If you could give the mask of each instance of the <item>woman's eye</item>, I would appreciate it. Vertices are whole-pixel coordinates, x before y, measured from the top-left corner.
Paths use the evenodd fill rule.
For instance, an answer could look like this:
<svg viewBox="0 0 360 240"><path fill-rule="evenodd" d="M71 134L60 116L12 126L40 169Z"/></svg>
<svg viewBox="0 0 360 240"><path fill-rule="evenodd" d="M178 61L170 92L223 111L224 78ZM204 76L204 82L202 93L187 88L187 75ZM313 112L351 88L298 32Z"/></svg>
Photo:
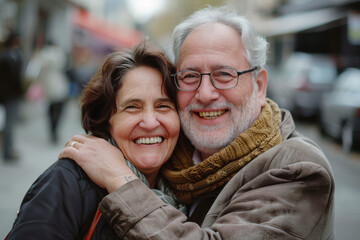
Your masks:
<svg viewBox="0 0 360 240"><path fill-rule="evenodd" d="M162 110L165 110L172 109L175 107L171 104L160 104L156 107Z"/></svg>
<svg viewBox="0 0 360 240"><path fill-rule="evenodd" d="M171 108L171 106L163 104L164 105L159 105L158 108Z"/></svg>
<svg viewBox="0 0 360 240"><path fill-rule="evenodd" d="M130 105L126 106L122 109L130 111L134 111L139 109L139 106L135 105Z"/></svg>

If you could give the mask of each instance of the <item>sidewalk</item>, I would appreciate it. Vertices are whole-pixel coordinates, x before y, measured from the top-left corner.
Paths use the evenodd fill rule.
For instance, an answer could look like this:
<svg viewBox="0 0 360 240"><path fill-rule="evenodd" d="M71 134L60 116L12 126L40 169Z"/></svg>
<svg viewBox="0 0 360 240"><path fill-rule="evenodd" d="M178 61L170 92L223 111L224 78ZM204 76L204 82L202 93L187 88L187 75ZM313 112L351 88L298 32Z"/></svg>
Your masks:
<svg viewBox="0 0 360 240"><path fill-rule="evenodd" d="M0 161L0 235L0 239L4 238L10 229L15 218L23 197L26 192L39 175L57 159L58 155L63 148L66 141L75 134L81 134L84 132L81 126L80 112L77 100L71 100L66 104L59 128L59 143L55 145L49 141L46 115L44 105L37 105L25 103L21 114L25 119L18 124L15 135L15 141L21 158L17 162L9 163L4 162L1 154Z"/></svg>

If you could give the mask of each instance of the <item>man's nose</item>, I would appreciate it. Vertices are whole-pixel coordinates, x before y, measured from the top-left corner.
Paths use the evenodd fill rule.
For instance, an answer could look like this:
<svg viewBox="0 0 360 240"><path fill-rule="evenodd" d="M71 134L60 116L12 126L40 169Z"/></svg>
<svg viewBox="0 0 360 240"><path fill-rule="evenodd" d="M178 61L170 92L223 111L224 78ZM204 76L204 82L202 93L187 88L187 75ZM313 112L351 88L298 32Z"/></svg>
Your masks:
<svg viewBox="0 0 360 240"><path fill-rule="evenodd" d="M143 113L143 118L140 123L139 126L145 129L146 129L150 130L155 128L159 126L160 124L160 123L157 118L157 115L155 111L147 111Z"/></svg>
<svg viewBox="0 0 360 240"><path fill-rule="evenodd" d="M220 95L218 89L215 88L212 83L209 75L204 75L203 74L201 83L199 87L196 91L195 99L199 101L204 104L209 104L218 99Z"/></svg>

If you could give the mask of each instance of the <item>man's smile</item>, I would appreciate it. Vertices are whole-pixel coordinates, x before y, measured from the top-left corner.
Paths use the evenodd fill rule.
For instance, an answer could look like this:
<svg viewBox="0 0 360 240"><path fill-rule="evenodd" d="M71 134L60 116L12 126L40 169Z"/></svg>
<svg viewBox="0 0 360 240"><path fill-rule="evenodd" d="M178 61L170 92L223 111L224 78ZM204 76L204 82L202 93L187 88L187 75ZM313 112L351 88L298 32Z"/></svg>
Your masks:
<svg viewBox="0 0 360 240"><path fill-rule="evenodd" d="M208 111L198 112L198 115L202 118L209 120L215 119L223 115L226 111L227 110L219 110L215 111Z"/></svg>

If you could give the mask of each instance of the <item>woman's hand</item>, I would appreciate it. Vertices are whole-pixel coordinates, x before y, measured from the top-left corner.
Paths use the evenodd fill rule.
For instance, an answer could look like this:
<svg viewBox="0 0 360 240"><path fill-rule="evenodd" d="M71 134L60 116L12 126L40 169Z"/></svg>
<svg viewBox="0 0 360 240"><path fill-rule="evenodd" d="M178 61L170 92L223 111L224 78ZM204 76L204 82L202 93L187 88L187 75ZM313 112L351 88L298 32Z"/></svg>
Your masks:
<svg viewBox="0 0 360 240"><path fill-rule="evenodd" d="M72 159L85 171L92 181L102 188L106 188L109 193L110 193L128 182L137 178L135 174L127 167L123 154L119 149L112 145L104 139L88 135L76 135L67 142L64 149L59 153L59 159L66 158Z"/></svg>

